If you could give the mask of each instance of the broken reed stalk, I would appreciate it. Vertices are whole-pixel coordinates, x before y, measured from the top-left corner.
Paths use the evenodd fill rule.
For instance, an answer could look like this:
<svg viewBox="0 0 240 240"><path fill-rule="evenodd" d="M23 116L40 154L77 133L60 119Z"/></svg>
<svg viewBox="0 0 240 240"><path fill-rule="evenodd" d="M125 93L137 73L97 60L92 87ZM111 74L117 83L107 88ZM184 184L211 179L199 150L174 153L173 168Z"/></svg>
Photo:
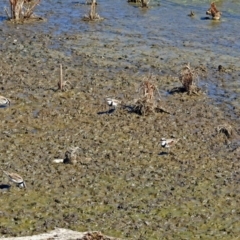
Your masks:
<svg viewBox="0 0 240 240"><path fill-rule="evenodd" d="M153 83L148 80L144 81L140 86L139 91L142 92L143 96L144 98L145 96L148 100L152 100L154 98L154 94L157 90L157 89ZM148 79L151 79L151 75L150 78Z"/></svg>
<svg viewBox="0 0 240 240"><path fill-rule="evenodd" d="M147 0L141 0L141 7L144 8L148 8L148 3L149 5L150 0L147 2Z"/></svg>
<svg viewBox="0 0 240 240"><path fill-rule="evenodd" d="M96 16L96 5L94 0L92 2L90 11L89 16L90 20L94 20L94 19Z"/></svg>
<svg viewBox="0 0 240 240"><path fill-rule="evenodd" d="M142 97L146 97L149 100L156 100L156 98L160 99L160 94L158 90L158 89L154 83L156 80L156 76L155 76L151 74L149 76L145 77L144 77L143 81L140 86L138 91L139 91L140 94L142 94Z"/></svg>
<svg viewBox="0 0 240 240"><path fill-rule="evenodd" d="M61 90L62 92L66 91L71 88L73 87L70 81L66 80L67 81L63 81L63 75L62 64L60 64L59 78L58 85L58 90Z"/></svg>
<svg viewBox="0 0 240 240"><path fill-rule="evenodd" d="M10 6L11 14L7 14L10 20L21 21L25 20L23 19L28 19L32 17L34 8L39 4L40 0L31 0L33 1L27 0L9 0Z"/></svg>
<svg viewBox="0 0 240 240"><path fill-rule="evenodd" d="M8 19L11 19L11 15L9 13L7 8L5 6L4 10L6 14Z"/></svg>
<svg viewBox="0 0 240 240"><path fill-rule="evenodd" d="M160 95L156 87L151 80L152 80L153 76L151 75L148 77L144 78L144 79L139 88L140 97L137 100L133 108L134 112L135 112L141 115L147 115L147 114L156 112L158 109L162 109L161 108L157 106L156 95L158 94L159 98L160 96Z"/></svg>
<svg viewBox="0 0 240 240"><path fill-rule="evenodd" d="M98 13L96 13L96 8L97 2L96 0L92 0L91 7L88 15L85 15L83 18L84 21L91 21L102 20L104 19L100 17Z"/></svg>
<svg viewBox="0 0 240 240"><path fill-rule="evenodd" d="M196 71L190 67L190 65L188 62L182 69L180 73L179 79L182 84L185 91L190 95L194 94L198 95L200 91L196 84L196 80L198 77L197 71Z"/></svg>
<svg viewBox="0 0 240 240"><path fill-rule="evenodd" d="M77 149L78 151L79 147L71 147L70 149L65 152L65 157L63 161L65 163L67 163L75 165L77 162Z"/></svg>
<svg viewBox="0 0 240 240"><path fill-rule="evenodd" d="M181 71L180 78L179 78L184 88L187 92L190 92L191 87L193 84L194 79L194 75L190 67L190 64L185 64L187 65L183 67Z"/></svg>
<svg viewBox="0 0 240 240"><path fill-rule="evenodd" d="M86 0L86 4L88 5L92 5L90 4L95 3L96 6L97 4L97 0Z"/></svg>
<svg viewBox="0 0 240 240"><path fill-rule="evenodd" d="M63 90L63 75L62 68L62 64L60 64L60 72L58 86L58 90L64 91Z"/></svg>
<svg viewBox="0 0 240 240"><path fill-rule="evenodd" d="M11 0L9 1L14 4L10 5L12 6L11 11L12 9L11 13L12 11L12 19L14 19L18 21L19 20L23 18L23 13L22 9L23 9L24 0Z"/></svg>
<svg viewBox="0 0 240 240"><path fill-rule="evenodd" d="M34 8L40 3L40 0L36 0L32 5L32 7L30 4L26 10L25 14L24 15L25 18L30 18L32 16Z"/></svg>
<svg viewBox="0 0 240 240"><path fill-rule="evenodd" d="M216 7L215 2L212 2L210 6L210 7L206 12L207 15L211 15L213 20L218 20L220 19L222 14Z"/></svg>
<svg viewBox="0 0 240 240"><path fill-rule="evenodd" d="M141 7L144 8L148 8L148 3L149 5L150 0L149 1L145 0L128 0L128 2L133 3L141 3Z"/></svg>
<svg viewBox="0 0 240 240"><path fill-rule="evenodd" d="M233 127L229 124L225 124L227 123L220 125L216 127L217 132L218 134L223 133L228 137L226 138L230 138L233 134Z"/></svg>

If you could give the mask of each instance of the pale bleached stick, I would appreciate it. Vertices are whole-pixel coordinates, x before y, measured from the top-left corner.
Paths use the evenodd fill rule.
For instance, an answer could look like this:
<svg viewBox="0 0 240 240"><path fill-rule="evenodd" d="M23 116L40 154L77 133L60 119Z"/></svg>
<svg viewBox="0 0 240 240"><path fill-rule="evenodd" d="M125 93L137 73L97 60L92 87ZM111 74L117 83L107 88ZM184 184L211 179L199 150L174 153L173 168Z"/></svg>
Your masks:
<svg viewBox="0 0 240 240"><path fill-rule="evenodd" d="M62 68L62 64L60 64L60 73L58 85L60 91L61 90L62 92L63 88L63 77Z"/></svg>

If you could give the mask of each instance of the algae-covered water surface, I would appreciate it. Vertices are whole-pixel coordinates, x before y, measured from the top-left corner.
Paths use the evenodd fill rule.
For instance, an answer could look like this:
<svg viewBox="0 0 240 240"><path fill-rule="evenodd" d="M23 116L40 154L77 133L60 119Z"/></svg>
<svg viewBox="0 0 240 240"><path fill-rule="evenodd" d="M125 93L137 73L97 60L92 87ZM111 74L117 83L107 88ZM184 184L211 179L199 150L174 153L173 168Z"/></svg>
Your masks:
<svg viewBox="0 0 240 240"><path fill-rule="evenodd" d="M26 182L27 189L20 189L3 174L0 178L0 236L24 236L45 232L57 226L79 231L98 230L105 234L125 239L237 239L240 233L239 226L240 215L239 200L240 163L239 120L240 107L239 102L239 37L238 24L240 16L240 7L238 1L217 1L216 5L222 13L221 21L213 21L205 15L210 1L150 1L148 10L123 0L98 1L97 11L104 21L88 22L81 20L91 7L83 1L40 1L35 13L45 18L44 22L13 24L6 21L4 8L9 2L0 1L0 55L2 60L0 66L0 93L11 100L11 106L1 109L0 146L0 169L20 174ZM119 99L127 106L132 106L139 96L139 85L150 76L154 76L154 83L160 95L159 104L168 111L161 111L147 115L139 115L126 108L117 107L115 111L110 111L104 99L109 96ZM187 62L198 71L197 85L201 88L201 94L191 95L175 90L182 86L178 78L182 68ZM53 159L63 159L70 147L79 147L76 164L54 163ZM68 82L68 88L63 92L58 90L59 64L63 65L63 80ZM161 138L175 138L180 140L168 151L161 147ZM191 11L195 13L193 17L187 16Z"/></svg>

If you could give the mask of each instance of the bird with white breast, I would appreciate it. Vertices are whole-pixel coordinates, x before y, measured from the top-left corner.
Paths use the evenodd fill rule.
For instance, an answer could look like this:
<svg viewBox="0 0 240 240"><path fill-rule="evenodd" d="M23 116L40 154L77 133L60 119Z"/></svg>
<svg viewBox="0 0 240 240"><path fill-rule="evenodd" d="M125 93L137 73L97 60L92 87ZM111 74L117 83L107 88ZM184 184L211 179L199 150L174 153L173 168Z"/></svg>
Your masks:
<svg viewBox="0 0 240 240"><path fill-rule="evenodd" d="M8 176L9 180L17 184L17 186L26 188L26 185L23 179L19 174L15 173L10 173L6 171L3 171L6 176Z"/></svg>
<svg viewBox="0 0 240 240"><path fill-rule="evenodd" d="M180 139L170 138L171 139L162 138L161 141L161 145L163 148L167 148L168 150L169 153L169 149L176 145L176 144L179 140Z"/></svg>
<svg viewBox="0 0 240 240"><path fill-rule="evenodd" d="M0 96L0 108L2 108L10 106L10 100L7 98L3 96Z"/></svg>

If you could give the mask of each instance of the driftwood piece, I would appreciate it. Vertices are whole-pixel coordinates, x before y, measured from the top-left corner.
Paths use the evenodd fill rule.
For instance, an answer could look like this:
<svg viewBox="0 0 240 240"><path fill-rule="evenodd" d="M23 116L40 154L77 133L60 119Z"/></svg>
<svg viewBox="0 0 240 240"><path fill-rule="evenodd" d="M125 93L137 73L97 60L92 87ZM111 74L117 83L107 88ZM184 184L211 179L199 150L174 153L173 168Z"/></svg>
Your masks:
<svg viewBox="0 0 240 240"><path fill-rule="evenodd" d="M50 231L50 232L32 236L20 237L14 237L4 238L4 240L50 240L48 239L55 240L120 240L122 239L110 237L109 236L105 236L100 232L96 231L90 232L80 232L74 231L67 229L61 228L57 228L54 230Z"/></svg>

